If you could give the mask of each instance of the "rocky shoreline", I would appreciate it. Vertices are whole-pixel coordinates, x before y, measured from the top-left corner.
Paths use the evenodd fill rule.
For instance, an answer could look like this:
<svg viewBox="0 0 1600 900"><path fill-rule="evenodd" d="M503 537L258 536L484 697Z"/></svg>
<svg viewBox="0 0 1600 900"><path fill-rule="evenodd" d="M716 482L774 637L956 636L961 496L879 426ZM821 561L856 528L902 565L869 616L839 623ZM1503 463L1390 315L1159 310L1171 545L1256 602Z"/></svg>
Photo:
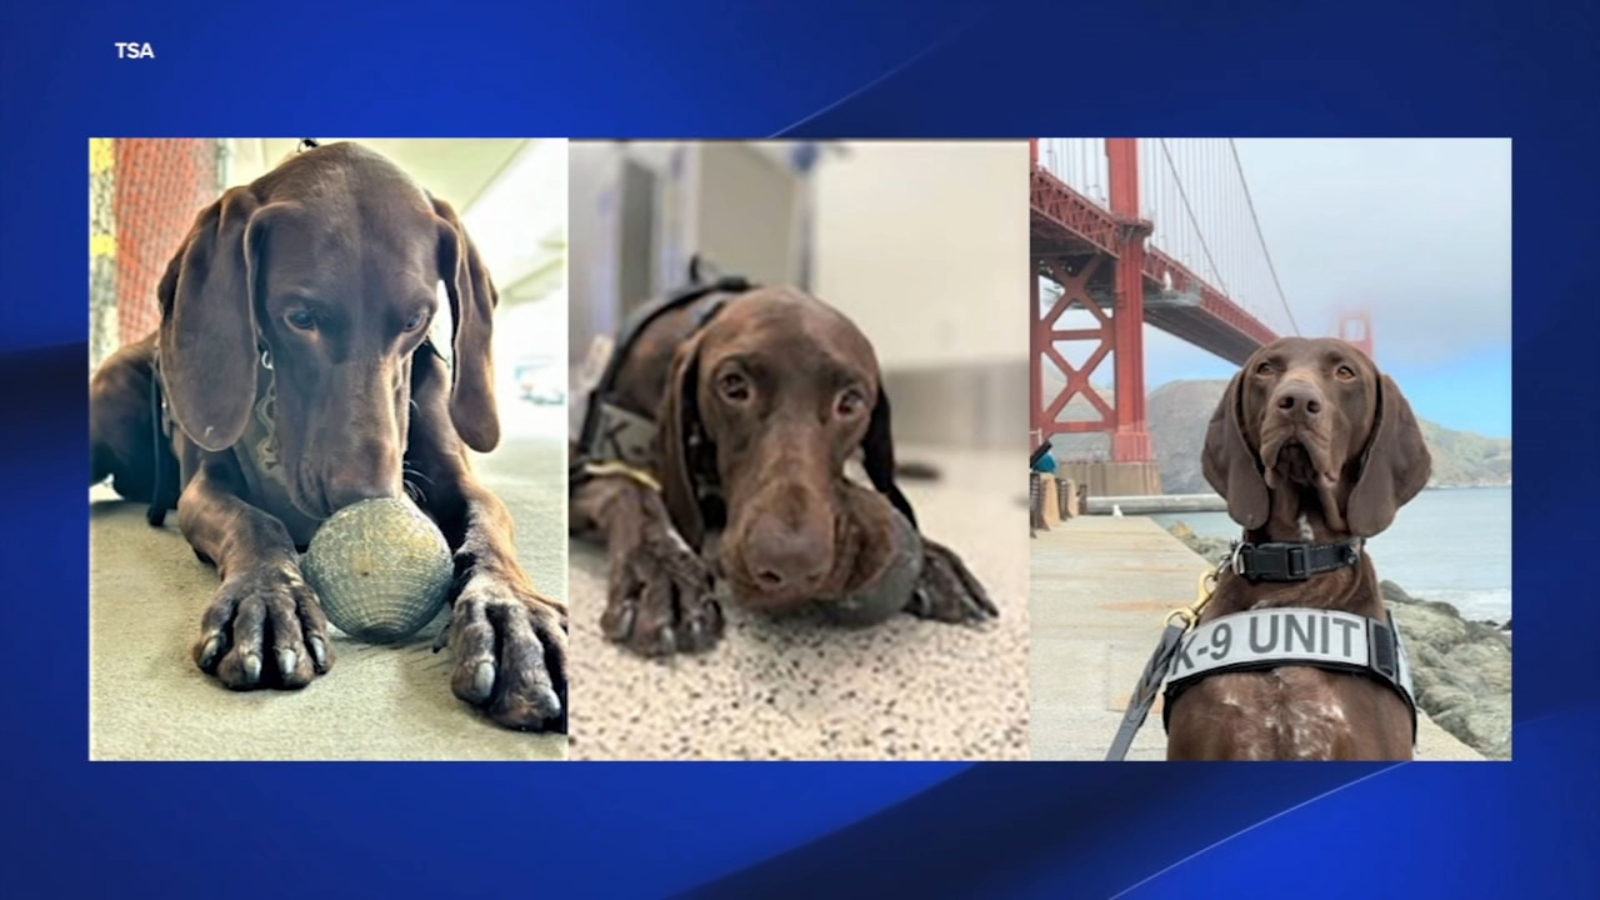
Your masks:
<svg viewBox="0 0 1600 900"><path fill-rule="evenodd" d="M1413 679L1420 707L1442 728L1491 759L1510 759L1511 699L1511 622L1501 623L1467 621L1452 604L1413 597L1392 581L1381 581L1381 590L1404 640L1413 668ZM1215 561L1229 549L1229 541L1198 535L1183 522L1175 522L1169 531L1209 561Z"/></svg>

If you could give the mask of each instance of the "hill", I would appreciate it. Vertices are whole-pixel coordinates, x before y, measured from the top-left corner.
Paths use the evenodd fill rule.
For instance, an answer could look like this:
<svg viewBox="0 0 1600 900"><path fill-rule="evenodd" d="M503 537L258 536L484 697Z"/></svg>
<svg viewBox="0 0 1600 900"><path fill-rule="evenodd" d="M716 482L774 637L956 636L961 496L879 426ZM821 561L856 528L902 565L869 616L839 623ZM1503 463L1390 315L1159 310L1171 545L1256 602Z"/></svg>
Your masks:
<svg viewBox="0 0 1600 900"><path fill-rule="evenodd" d="M1207 424L1228 383L1222 380L1169 382L1149 395L1149 407L1152 434L1166 493L1199 493L1211 491L1201 472L1200 459ZM1433 460L1433 477L1429 487L1452 487L1506 485L1511 483L1511 441L1450 429L1428 420L1419 420Z"/></svg>
<svg viewBox="0 0 1600 900"><path fill-rule="evenodd" d="M1166 383L1148 396L1152 437L1166 493L1210 493L1201 471L1200 459L1207 423L1227 384L1225 380L1186 380ZM1433 458L1433 487L1497 486L1511 484L1511 441L1448 428L1424 419L1420 423ZM1108 459L1109 442L1104 434L1060 435L1052 439L1057 459ZM1062 420L1098 418L1098 411L1081 397L1075 397L1061 416ZM1046 391L1058 392L1064 381L1052 366L1045 369ZM1109 400L1114 394L1108 386L1095 386Z"/></svg>

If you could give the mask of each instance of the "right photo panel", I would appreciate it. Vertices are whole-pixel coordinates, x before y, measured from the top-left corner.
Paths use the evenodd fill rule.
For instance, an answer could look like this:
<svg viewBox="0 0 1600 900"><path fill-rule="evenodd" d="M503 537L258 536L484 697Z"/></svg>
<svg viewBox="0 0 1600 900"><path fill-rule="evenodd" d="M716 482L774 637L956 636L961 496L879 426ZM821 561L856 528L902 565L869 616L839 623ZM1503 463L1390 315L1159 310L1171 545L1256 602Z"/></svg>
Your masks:
<svg viewBox="0 0 1600 900"><path fill-rule="evenodd" d="M1031 755L1035 760L1508 760L1511 756L1511 141L1498 139L1268 139L1056 138L1031 141L1030 248Z"/></svg>

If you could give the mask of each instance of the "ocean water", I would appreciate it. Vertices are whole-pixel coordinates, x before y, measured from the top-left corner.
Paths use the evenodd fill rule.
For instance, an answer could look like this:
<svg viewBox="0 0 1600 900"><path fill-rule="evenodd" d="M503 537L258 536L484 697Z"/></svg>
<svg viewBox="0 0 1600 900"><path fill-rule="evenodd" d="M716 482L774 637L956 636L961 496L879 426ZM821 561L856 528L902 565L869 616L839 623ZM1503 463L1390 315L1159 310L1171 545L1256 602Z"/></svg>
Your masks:
<svg viewBox="0 0 1600 900"><path fill-rule="evenodd" d="M1511 487L1425 491L1400 510L1392 527L1368 542L1367 548L1381 579L1393 581L1415 597L1450 602L1468 619L1504 622L1511 617ZM1165 528L1181 520L1200 534L1228 539L1239 537L1240 529L1224 512L1163 515L1152 517Z"/></svg>

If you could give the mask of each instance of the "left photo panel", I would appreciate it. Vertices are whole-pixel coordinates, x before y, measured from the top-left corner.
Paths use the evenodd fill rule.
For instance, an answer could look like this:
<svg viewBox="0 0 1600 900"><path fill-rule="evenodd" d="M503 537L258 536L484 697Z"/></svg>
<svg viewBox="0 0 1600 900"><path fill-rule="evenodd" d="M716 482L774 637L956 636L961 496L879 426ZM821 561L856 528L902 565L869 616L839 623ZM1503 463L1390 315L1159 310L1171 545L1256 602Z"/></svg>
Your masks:
<svg viewBox="0 0 1600 900"><path fill-rule="evenodd" d="M90 757L102 760L551 760L567 756L567 143L556 139L91 139L90 144Z"/></svg>

